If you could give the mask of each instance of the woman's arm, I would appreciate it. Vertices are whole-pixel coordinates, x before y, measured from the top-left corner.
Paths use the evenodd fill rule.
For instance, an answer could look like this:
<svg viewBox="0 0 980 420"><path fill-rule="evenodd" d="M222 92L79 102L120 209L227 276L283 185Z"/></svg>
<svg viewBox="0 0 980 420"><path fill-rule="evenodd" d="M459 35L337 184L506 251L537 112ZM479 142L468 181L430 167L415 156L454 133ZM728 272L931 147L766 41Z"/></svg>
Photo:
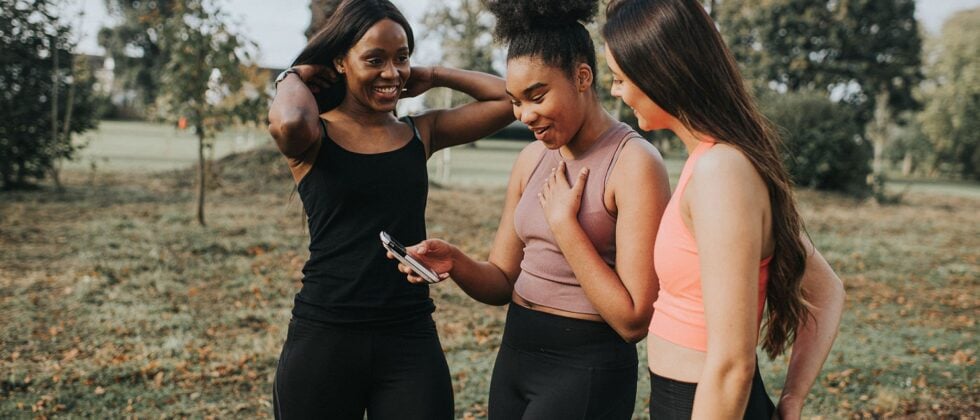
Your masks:
<svg viewBox="0 0 980 420"><path fill-rule="evenodd" d="M765 221L769 206L767 187L750 161L735 148L720 143L703 155L697 163L683 197L682 215L686 204L700 260L702 298L707 326L707 353L695 396L692 419L742 419L747 403L756 362L755 351L758 339L757 309L760 262L767 228Z"/></svg>
<svg viewBox="0 0 980 420"><path fill-rule="evenodd" d="M282 154L289 158L298 159L315 144L320 135L318 107L314 95L314 91L326 88L332 77L327 66L313 65L299 65L292 68L297 72L288 74L278 85L276 95L271 105L268 116L270 122L269 131Z"/></svg>
<svg viewBox="0 0 980 420"><path fill-rule="evenodd" d="M844 304L845 294L842 282L824 258L811 243L808 238L804 237L804 243L808 251L808 256L802 283L804 295L812 306L810 312L811 317L805 318L797 330L796 339L792 348L786 379L777 410L780 418L791 420L800 418L806 397L819 374L834 342L840 325Z"/></svg>
<svg viewBox="0 0 980 420"><path fill-rule="evenodd" d="M520 263L523 258L524 245L516 233L514 225L514 214L528 177L544 147L538 141L525 147L518 157L512 170L506 194L505 203L488 261L482 262L474 260L456 247L440 240L430 239L407 249L411 255L440 274L448 272L453 280L469 295L480 302L495 305L502 305L510 303L514 284L520 272ZM421 278L411 273L408 267L399 263L399 270L407 274L410 282L422 282Z"/></svg>
<svg viewBox="0 0 980 420"><path fill-rule="evenodd" d="M668 177L661 156L650 143L630 141L624 148L610 176L608 188L613 188L617 212L616 229L616 269L610 268L600 256L579 223L577 217L585 182L604 182L598 178L587 181L585 173L578 174L575 186L571 187L567 181L563 161L545 188L541 200L552 232L558 245L579 281L586 295L604 320L627 342L636 342L646 336L659 286L653 262L653 249L660 220L670 196Z"/></svg>
<svg viewBox="0 0 980 420"><path fill-rule="evenodd" d="M430 145L430 155L439 149L471 142L490 135L499 130L514 120L513 108L506 93L504 80L499 77L484 73L437 66L438 67L413 67L405 96L414 96L435 87L443 87L462 92L474 98L477 101L455 108L429 111L415 118L422 131L427 132Z"/></svg>

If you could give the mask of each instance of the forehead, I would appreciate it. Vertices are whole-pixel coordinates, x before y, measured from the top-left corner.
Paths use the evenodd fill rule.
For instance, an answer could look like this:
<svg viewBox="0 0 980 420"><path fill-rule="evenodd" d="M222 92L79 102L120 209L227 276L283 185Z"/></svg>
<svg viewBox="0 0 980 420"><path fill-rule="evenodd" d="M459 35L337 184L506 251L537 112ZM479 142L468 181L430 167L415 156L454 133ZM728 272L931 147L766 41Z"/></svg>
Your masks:
<svg viewBox="0 0 980 420"><path fill-rule="evenodd" d="M379 48L389 50L395 50L403 48L408 48L408 37L403 27L392 19L384 19L375 23L352 48L352 50L369 50Z"/></svg>
<svg viewBox="0 0 980 420"><path fill-rule="evenodd" d="M604 55L606 59L607 65L613 72L618 73L620 72L620 69L611 50L607 44L603 49Z"/></svg>
<svg viewBox="0 0 980 420"><path fill-rule="evenodd" d="M563 70L545 63L544 61L538 58L530 57L517 57L507 61L506 84L507 90L516 95L522 93L524 89L537 83L552 85L567 78Z"/></svg>

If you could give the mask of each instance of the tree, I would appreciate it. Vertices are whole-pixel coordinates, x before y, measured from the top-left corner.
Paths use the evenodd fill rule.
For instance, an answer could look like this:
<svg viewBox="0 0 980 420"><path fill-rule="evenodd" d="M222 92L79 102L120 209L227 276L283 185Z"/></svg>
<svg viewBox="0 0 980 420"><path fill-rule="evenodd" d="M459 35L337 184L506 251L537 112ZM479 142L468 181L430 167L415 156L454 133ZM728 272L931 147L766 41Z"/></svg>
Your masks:
<svg viewBox="0 0 980 420"><path fill-rule="evenodd" d="M912 90L922 78L920 67L921 38L914 15L916 0L724 0L718 6L719 25L745 73L760 91L774 89L781 92L811 90L821 91L855 107L864 135L871 139L874 146L874 173L879 180L886 149L897 122L896 115L916 108L917 104L912 95Z"/></svg>
<svg viewBox="0 0 980 420"><path fill-rule="evenodd" d="M437 2L423 15L422 24L426 32L425 39L440 41L442 57L438 60L443 64L459 68L493 74L497 74L493 67L494 48L492 35L494 19L480 0L457 0L446 2ZM466 102L470 99L464 94L447 89L439 88L426 95L426 103L431 107L452 107Z"/></svg>
<svg viewBox="0 0 980 420"><path fill-rule="evenodd" d="M71 141L71 135L95 127L97 104L92 87L95 79L81 69L85 66L70 52L74 46L70 38L71 29L53 14L54 6L48 0L0 0L0 9L4 10L4 17L0 21L0 95L0 146L0 183L4 189L22 187L47 175L56 176L57 163L62 159L72 159L78 146Z"/></svg>
<svg viewBox="0 0 980 420"><path fill-rule="evenodd" d="M98 44L103 47L114 62L113 76L114 84L112 91L135 92L135 98L123 97L124 105L145 117L156 100L159 88L160 74L167 58L160 45L162 34L161 23L170 17L175 5L181 2L174 0L156 0L152 1L134 0L104 0L108 13L119 21L115 26L101 28L98 34Z"/></svg>
<svg viewBox="0 0 980 420"><path fill-rule="evenodd" d="M182 117L187 119L188 126L193 127L198 139L199 183L197 217L200 224L205 226L204 207L208 168L205 152L210 147L215 134L229 124L261 120L261 114L267 107L266 85L268 78L253 65L247 65L253 44L232 31L226 24L227 17L216 5L200 0L186 0L174 6L169 17L162 22L160 45L166 59L159 79L160 93L157 102L161 118L174 122Z"/></svg>
<svg viewBox="0 0 980 420"><path fill-rule="evenodd" d="M923 131L930 141L936 154L932 169L939 170L946 164L950 166L947 170L974 179L980 179L980 42L980 7L954 14L943 26L941 36L934 41L930 50L934 53L927 63L926 70L929 78L923 89L926 102L926 107L919 117Z"/></svg>
<svg viewBox="0 0 980 420"><path fill-rule="evenodd" d="M913 88L922 81L921 64L922 41L915 16L915 0L842 0L837 3L835 32L841 43L840 56L835 58L843 75L849 84L858 85L861 91L849 98L862 106L870 120L867 126L867 131L874 147L873 172L878 179L882 176L886 150L889 145L896 122L895 116L904 111L917 109L918 105L913 96Z"/></svg>
<svg viewBox="0 0 980 420"><path fill-rule="evenodd" d="M305 33L306 37L309 39L321 29L327 20L339 6L342 0L311 0L310 4L311 16L311 21Z"/></svg>

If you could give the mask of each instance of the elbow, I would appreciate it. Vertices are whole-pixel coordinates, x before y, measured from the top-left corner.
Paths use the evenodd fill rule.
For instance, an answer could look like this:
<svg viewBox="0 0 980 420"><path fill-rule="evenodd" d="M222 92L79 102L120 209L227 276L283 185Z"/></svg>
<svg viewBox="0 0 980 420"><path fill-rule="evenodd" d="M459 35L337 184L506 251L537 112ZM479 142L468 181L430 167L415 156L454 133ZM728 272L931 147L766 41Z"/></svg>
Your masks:
<svg viewBox="0 0 980 420"><path fill-rule="evenodd" d="M634 344L642 340L648 335L650 319L650 316L645 316L641 315L641 316L633 320L620 326L613 326L614 330L619 334L622 339L628 343Z"/></svg>
<svg viewBox="0 0 980 420"><path fill-rule="evenodd" d="M307 150L311 142L310 139L311 136L308 128L308 124L302 116L290 116L271 121L269 127L270 134L274 139L278 147L282 154L288 157L297 157Z"/></svg>
<svg viewBox="0 0 980 420"><path fill-rule="evenodd" d="M710 369L705 369L705 373L715 378L704 378L720 384L727 390L734 393L741 392L748 392L751 388L752 383L756 368L756 360L753 353L752 355L730 356L714 364L714 368Z"/></svg>
<svg viewBox="0 0 980 420"><path fill-rule="evenodd" d="M634 329L620 333L620 335L626 342L631 344L635 344L645 338L648 334L648 329L644 328Z"/></svg>

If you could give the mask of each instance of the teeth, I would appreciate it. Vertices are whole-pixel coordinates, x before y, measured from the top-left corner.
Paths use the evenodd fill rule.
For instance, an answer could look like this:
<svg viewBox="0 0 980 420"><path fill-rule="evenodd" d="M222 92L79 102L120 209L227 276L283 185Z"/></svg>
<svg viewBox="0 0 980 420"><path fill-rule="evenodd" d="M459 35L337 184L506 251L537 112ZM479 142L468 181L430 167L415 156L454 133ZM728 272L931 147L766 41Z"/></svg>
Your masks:
<svg viewBox="0 0 980 420"><path fill-rule="evenodd" d="M397 87L392 86L392 87L379 88L375 88L375 90L379 92L388 94L393 93L397 90Z"/></svg>

